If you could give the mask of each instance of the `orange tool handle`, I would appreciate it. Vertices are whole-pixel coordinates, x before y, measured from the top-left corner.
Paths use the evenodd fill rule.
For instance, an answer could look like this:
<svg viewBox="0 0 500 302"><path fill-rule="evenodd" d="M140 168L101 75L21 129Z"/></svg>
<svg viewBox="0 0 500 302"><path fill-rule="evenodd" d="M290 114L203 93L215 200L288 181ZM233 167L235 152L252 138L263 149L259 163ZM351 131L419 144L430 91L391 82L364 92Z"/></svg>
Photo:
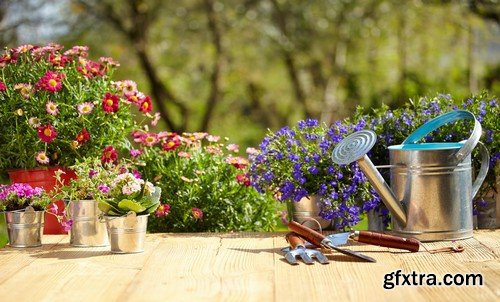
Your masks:
<svg viewBox="0 0 500 302"><path fill-rule="evenodd" d="M290 221L288 225L288 229L293 232L297 233L298 235L306 240L312 244L316 245L317 246L322 246L322 242L326 237L320 233L310 228L300 224L294 221Z"/></svg>
<svg viewBox="0 0 500 302"><path fill-rule="evenodd" d="M290 232L286 234L286 239L288 243L289 243L292 250L297 248L298 247L304 247L305 249L305 240L297 234L293 232Z"/></svg>

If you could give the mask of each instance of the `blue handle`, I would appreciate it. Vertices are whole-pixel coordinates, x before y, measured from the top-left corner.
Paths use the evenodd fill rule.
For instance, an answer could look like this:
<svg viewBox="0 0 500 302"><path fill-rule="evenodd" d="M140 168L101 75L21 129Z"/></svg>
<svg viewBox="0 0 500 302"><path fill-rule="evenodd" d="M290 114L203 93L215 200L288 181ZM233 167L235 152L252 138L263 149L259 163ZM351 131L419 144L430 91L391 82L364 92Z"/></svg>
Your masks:
<svg viewBox="0 0 500 302"><path fill-rule="evenodd" d="M471 135L464 144L462 148L454 155L457 162L461 162L464 158L470 154L479 141L482 132L482 128L479 122L471 112L463 110L456 110L441 115L429 121L415 130L410 136L408 136L402 144L414 144L421 139L431 132L448 123L463 119L474 120L475 122L473 131Z"/></svg>

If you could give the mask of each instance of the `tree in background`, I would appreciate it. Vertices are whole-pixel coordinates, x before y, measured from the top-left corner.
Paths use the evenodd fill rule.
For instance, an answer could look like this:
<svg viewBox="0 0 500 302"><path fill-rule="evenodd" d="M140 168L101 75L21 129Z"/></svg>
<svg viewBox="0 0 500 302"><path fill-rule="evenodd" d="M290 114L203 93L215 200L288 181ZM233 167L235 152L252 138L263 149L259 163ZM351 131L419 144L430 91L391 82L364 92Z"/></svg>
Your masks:
<svg viewBox="0 0 500 302"><path fill-rule="evenodd" d="M117 58L122 64L123 78L135 78L141 86L148 87L164 120L163 128L174 131L208 131L230 137L243 146L257 144L268 128L275 129L306 117L316 118L328 123L352 114L356 105L361 104L367 107L378 107L383 103L395 107L415 96L445 91L460 99L485 88L498 95L498 45L492 42L499 33L499 10L494 1L362 0L357 1L321 0L311 1L289 0L187 0L171 1L149 0L71 0L59 1L22 0L2 2L0 6L0 39L6 45L14 46L18 40L35 44L44 37L65 44L87 44L96 53ZM29 22L40 32L40 37L26 36L15 30ZM31 15L21 13L29 5Z"/></svg>

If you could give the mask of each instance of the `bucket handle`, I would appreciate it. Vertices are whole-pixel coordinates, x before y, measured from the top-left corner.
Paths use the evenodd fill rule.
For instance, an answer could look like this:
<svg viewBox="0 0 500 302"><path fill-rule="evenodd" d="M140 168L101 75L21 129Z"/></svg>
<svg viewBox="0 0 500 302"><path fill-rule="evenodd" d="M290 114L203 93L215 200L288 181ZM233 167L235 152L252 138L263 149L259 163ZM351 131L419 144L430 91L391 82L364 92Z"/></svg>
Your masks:
<svg viewBox="0 0 500 302"><path fill-rule="evenodd" d="M470 154L479 141L482 132L482 128L479 122L471 112L464 110L456 110L441 115L429 121L418 128L404 140L402 144L414 144L431 132L448 123L463 119L474 120L474 128L470 137L466 140L464 144L453 156L457 163L461 162L466 157Z"/></svg>
<svg viewBox="0 0 500 302"><path fill-rule="evenodd" d="M471 198L473 199L476 194L477 194L482 184L485 179L489 169L489 159L490 161L489 153L485 145L481 142L479 142L481 157L481 165L480 170L474 182L472 189L472 194Z"/></svg>

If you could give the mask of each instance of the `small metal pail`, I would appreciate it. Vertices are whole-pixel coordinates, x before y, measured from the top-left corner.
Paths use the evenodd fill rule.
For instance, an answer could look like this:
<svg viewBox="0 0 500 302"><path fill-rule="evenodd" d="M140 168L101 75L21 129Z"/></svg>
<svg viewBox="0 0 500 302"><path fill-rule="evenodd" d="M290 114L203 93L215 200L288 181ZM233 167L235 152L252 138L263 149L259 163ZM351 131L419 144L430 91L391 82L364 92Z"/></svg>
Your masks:
<svg viewBox="0 0 500 302"><path fill-rule="evenodd" d="M398 235L409 237L414 237L422 241L453 240L469 238L473 236L472 199L478 191L487 173L489 164L489 155L484 145L479 144L482 156L481 169L473 183L472 179L471 152L478 142L481 134L481 126L472 114L466 111L453 111L438 117L423 125L405 140L402 145L389 146L391 170L391 188L397 200L401 201L406 214L406 226L393 217L393 231ZM415 143L434 130L445 124L460 119L469 119L475 122L474 130L468 140L456 143Z"/></svg>
<svg viewBox="0 0 500 302"><path fill-rule="evenodd" d="M334 230L334 224L332 220L326 220L319 216L320 209L319 202L319 197L315 195L310 196L302 198L299 202L292 202L288 210L292 216L292 220L300 224L303 224L311 228L315 229L319 229L318 224L322 230Z"/></svg>
<svg viewBox="0 0 500 302"><path fill-rule="evenodd" d="M73 222L70 232L70 243L72 246L85 247L96 247L109 245L108 235L106 229L106 225L99 220L99 215L102 214L97 205L97 201L93 200L78 200L67 203L68 212Z"/></svg>
<svg viewBox="0 0 500 302"><path fill-rule="evenodd" d="M15 211L5 212L5 217L7 225L9 241L9 245L12 247L38 247L42 245L41 240L44 223L44 217L45 211L35 211Z"/></svg>
<svg viewBox="0 0 500 302"><path fill-rule="evenodd" d="M122 216L124 217L108 216L104 216L106 223L108 233L111 247L111 253L139 253L144 251L144 246L146 234L148 218L149 214L137 216L132 211L132 215Z"/></svg>

